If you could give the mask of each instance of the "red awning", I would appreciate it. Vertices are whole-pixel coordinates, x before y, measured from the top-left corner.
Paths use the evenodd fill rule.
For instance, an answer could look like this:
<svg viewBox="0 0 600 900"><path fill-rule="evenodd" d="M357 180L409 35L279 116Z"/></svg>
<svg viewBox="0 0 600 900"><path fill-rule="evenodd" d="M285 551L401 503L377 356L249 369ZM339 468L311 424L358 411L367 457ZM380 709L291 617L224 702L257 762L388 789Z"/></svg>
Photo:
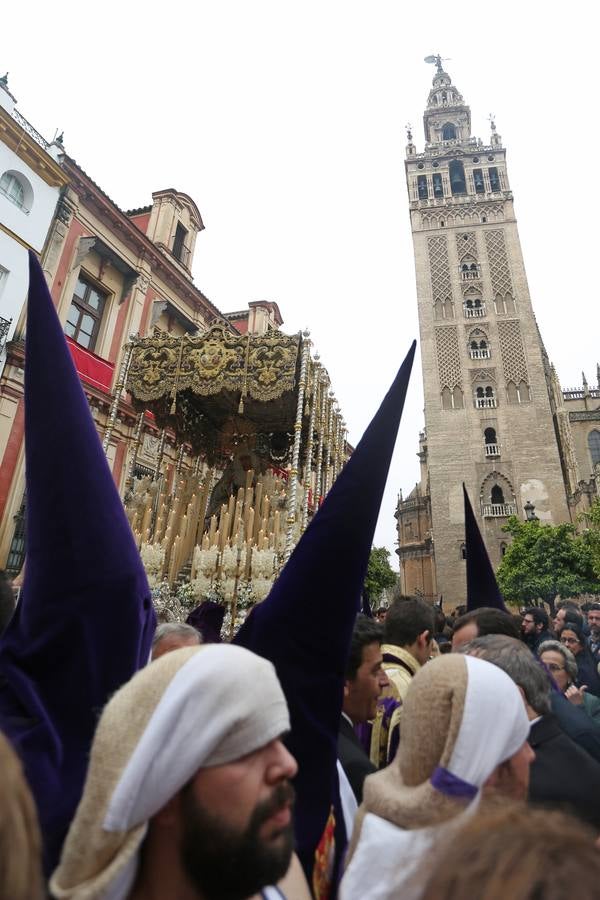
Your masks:
<svg viewBox="0 0 600 900"><path fill-rule="evenodd" d="M68 344L78 373L82 381L91 386L110 393L111 389L114 369L114 364L98 356L76 343L69 337L65 336Z"/></svg>

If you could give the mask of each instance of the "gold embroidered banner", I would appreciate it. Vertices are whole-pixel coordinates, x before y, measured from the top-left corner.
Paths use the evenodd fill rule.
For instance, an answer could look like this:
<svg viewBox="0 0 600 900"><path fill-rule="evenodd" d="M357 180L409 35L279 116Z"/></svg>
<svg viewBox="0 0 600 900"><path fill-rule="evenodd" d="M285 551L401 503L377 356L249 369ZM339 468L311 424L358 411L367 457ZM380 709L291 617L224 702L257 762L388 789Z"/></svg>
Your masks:
<svg viewBox="0 0 600 900"><path fill-rule="evenodd" d="M259 336L231 334L224 326L216 325L204 333L194 336L175 337L168 334L161 334L137 341L134 348L126 387L137 401L151 401L189 389L195 394L205 397L227 391L262 402L274 400L295 389L300 334L291 336L276 332Z"/></svg>

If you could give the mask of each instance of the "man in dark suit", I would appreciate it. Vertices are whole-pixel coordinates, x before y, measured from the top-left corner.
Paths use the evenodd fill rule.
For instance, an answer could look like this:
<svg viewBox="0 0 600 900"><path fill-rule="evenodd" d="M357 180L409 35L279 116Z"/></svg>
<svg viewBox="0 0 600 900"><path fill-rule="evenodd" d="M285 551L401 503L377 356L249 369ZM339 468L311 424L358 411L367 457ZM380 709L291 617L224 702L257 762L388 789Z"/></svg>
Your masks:
<svg viewBox="0 0 600 900"><path fill-rule="evenodd" d="M376 770L355 733L354 726L372 719L376 713L377 701L383 688L389 683L382 666L381 645L384 632L378 622L359 614L354 628L349 656L346 668L343 708L338 739L338 758L347 777L358 804L362 803L362 790L365 777Z"/></svg>
<svg viewBox="0 0 600 900"><path fill-rule="evenodd" d="M597 800L600 795L600 764L565 734L552 710L550 680L548 674L523 643L512 638L500 635L490 635L475 639L461 648L462 652L485 659L503 669L519 687L523 696L527 713L531 723L529 742L536 755L530 769L529 800L533 803L553 808L561 808L600 829L600 807Z"/></svg>

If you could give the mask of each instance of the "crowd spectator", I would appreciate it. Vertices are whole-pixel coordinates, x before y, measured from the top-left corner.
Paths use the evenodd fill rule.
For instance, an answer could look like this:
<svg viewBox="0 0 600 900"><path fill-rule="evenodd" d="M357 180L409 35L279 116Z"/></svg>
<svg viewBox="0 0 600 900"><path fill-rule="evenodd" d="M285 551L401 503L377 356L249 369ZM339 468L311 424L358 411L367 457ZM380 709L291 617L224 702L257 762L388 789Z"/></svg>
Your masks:
<svg viewBox="0 0 600 900"><path fill-rule="evenodd" d="M440 607L434 607L434 639L441 652L446 652L442 649L445 644L450 644L451 634L451 629L448 628L446 616Z"/></svg>
<svg viewBox="0 0 600 900"><path fill-rule="evenodd" d="M600 830L600 765L562 731L551 707L551 683L548 675L523 642L501 635L490 635L475 640L463 647L463 652L474 655L499 667L513 680L522 693L531 727L528 741L536 755L530 769L529 798L532 803L557 808L566 809Z"/></svg>
<svg viewBox="0 0 600 900"><path fill-rule="evenodd" d="M551 695L552 710L564 732L596 760L600 763L600 725L591 720L584 710L573 705L559 691L553 691ZM459 649L461 645L477 637L492 634L501 634L518 639L520 638L520 629L516 627L514 619L509 613L493 608L481 608L456 619L453 641L453 650Z"/></svg>
<svg viewBox="0 0 600 900"><path fill-rule="evenodd" d="M588 646L593 657L596 663L600 663L600 604L594 603L589 605L587 613L587 620L590 632L588 640Z"/></svg>
<svg viewBox="0 0 600 900"><path fill-rule="evenodd" d="M580 688L584 687L593 694L600 697L600 678L597 671L597 666L588 647L581 628L566 619L560 635L560 642L566 646L574 655L577 665L577 676L575 680L575 685Z"/></svg>
<svg viewBox="0 0 600 900"><path fill-rule="evenodd" d="M558 688L572 704L583 709L591 719L600 722L600 699L586 690L582 690L576 686L578 671L576 658L566 644L553 640L543 642L539 647L538 652L539 657L550 673Z"/></svg>
<svg viewBox="0 0 600 900"><path fill-rule="evenodd" d="M166 653L179 648L198 645L203 642L201 636L195 628L187 624L176 622L159 623L155 631L152 644L152 660L156 660Z"/></svg>
<svg viewBox="0 0 600 900"><path fill-rule="evenodd" d="M481 900L571 900L575 894L578 900L596 900L600 881L600 852L595 843L596 835L580 823L562 812L532 809L520 804L485 804L448 843L436 850L433 872L421 900L466 900L470 898Z"/></svg>
<svg viewBox="0 0 600 900"><path fill-rule="evenodd" d="M341 883L340 900L354 900L376 896L380 900L414 897L404 890L413 878L429 866L440 842L469 817L483 794L494 793L521 799L526 796L533 753L527 743L529 724L521 695L512 680L498 668L482 660L449 653L431 661L416 674L404 699L402 718L402 737L397 755L391 765L366 779L364 787L364 801L358 813L348 855L349 863Z"/></svg>
<svg viewBox="0 0 600 900"><path fill-rule="evenodd" d="M530 607L524 610L521 627L523 639L530 649L535 653L542 642L552 639L552 636L549 630L549 617L546 611L540 607Z"/></svg>
<svg viewBox="0 0 600 900"><path fill-rule="evenodd" d="M388 610L384 626L383 667L390 683L384 691L384 696L390 696L403 701L413 678L422 666L427 662L431 655L434 626L434 612L430 604L421 598L400 596L393 601Z"/></svg>
<svg viewBox="0 0 600 900"><path fill-rule="evenodd" d="M452 648L454 652L464 644L479 636L490 634L504 634L511 637L519 638L520 634L513 617L508 612L490 607L483 607L466 613L455 620L452 641Z"/></svg>
<svg viewBox="0 0 600 900"><path fill-rule="evenodd" d="M107 704L96 731L83 795L63 848L60 864L51 879L51 892L58 898L104 897L119 898L245 898L282 880L291 865L293 844L291 779L297 772L296 762L279 738L289 730L288 708L272 664L240 647L213 644L205 647L176 649L137 673ZM293 880L301 882L290 896L309 898L302 874L296 870Z"/></svg>
<svg viewBox="0 0 600 900"><path fill-rule="evenodd" d="M359 614L353 632L345 679L342 713L338 738L338 758L349 782L357 803L362 803L363 782L366 776L376 770L355 732L355 725L367 723L376 716L377 702L383 688L389 683L382 666L381 645L384 631L378 622Z"/></svg>
<svg viewBox="0 0 600 900"><path fill-rule="evenodd" d="M553 630L555 635L559 638L566 622L572 623L582 629L583 625L583 616L579 607L574 601L562 601L557 605L555 615L553 621Z"/></svg>

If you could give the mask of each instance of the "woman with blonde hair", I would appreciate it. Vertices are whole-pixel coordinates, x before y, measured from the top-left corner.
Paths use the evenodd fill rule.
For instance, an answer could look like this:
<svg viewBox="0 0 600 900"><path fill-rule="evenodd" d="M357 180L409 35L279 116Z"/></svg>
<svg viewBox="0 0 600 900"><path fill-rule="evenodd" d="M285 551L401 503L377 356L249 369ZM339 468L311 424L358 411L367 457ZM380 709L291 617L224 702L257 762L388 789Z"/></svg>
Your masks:
<svg viewBox="0 0 600 900"><path fill-rule="evenodd" d="M44 891L41 864L41 842L36 810L29 788L25 780L21 764L6 738L0 732L0 897L12 900L41 900L45 895Z"/></svg>
<svg viewBox="0 0 600 900"><path fill-rule="evenodd" d="M578 900L596 900L600 881L600 852L595 843L595 835L577 820L561 812L533 809L524 805L511 803L484 804L459 832L455 833L436 856L435 868L421 900L463 900L470 897L479 900L570 900L575 894Z"/></svg>

